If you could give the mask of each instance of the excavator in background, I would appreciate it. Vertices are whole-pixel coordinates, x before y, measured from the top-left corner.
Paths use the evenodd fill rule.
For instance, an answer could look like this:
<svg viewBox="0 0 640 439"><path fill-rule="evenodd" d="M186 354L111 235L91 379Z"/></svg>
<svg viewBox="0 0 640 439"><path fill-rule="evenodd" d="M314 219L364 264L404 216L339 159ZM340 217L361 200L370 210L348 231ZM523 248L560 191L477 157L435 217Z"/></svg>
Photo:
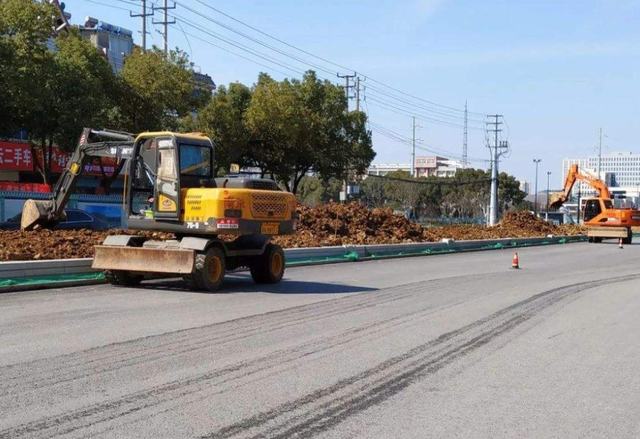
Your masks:
<svg viewBox="0 0 640 439"><path fill-rule="evenodd" d="M570 169L565 182L563 192L550 203L550 208L556 209L562 206L569 198L573 187L578 180L586 183L596 190L597 197L584 200L583 219L583 224L588 226L587 233L590 242L599 243L606 238L621 238L624 244L631 244L633 235L632 227L640 227L640 210L625 208L615 208L612 199L610 191L604 182L595 176L579 169L578 165L573 165Z"/></svg>
<svg viewBox="0 0 640 439"><path fill-rule="evenodd" d="M164 241L151 240L139 235L109 235L101 245L96 245L93 267L104 271L106 278L111 284L133 286L156 274L181 276L188 286L194 289L214 291L220 288L226 271L248 266L255 283L279 283L284 274L285 258L281 247L270 242L271 236L294 233L297 200L294 195L280 190L274 180L247 178L238 174L214 179L214 148L210 139L200 133L147 132L136 135L113 131L85 128L75 151L59 179L49 200L26 200L21 219L21 229L29 230L54 226L64 217L64 209L86 166L96 157L110 157L125 161L123 206L127 227L131 229L172 233L176 239Z"/></svg>

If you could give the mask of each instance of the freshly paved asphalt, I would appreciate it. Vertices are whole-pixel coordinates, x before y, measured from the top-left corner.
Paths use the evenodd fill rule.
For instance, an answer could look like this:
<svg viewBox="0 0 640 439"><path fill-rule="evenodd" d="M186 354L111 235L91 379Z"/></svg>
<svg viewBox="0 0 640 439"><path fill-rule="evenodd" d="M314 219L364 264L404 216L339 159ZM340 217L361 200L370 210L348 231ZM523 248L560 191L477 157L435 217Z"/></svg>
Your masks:
<svg viewBox="0 0 640 439"><path fill-rule="evenodd" d="M636 438L640 436L640 246L572 244L520 250L522 270L510 270L512 252L505 250L288 269L284 283L266 288L255 286L246 275L229 276L224 294L186 292L177 281L156 282L137 289L114 288L106 285L28 292L0 294L0 437L144 438L448 438Z"/></svg>

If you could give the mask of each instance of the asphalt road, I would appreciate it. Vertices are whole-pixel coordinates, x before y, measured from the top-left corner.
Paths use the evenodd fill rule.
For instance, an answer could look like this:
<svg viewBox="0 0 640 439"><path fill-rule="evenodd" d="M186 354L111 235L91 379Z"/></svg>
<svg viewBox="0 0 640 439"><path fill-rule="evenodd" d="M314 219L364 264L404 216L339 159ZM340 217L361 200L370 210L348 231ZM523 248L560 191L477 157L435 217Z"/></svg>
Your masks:
<svg viewBox="0 0 640 439"><path fill-rule="evenodd" d="M574 244L520 250L522 270L510 270L512 251L494 251L288 269L284 283L266 289L254 286L244 274L228 278L226 295L184 292L179 283L167 281L132 290L105 286L0 294L0 437L139 438L431 438L640 438L640 246Z"/></svg>

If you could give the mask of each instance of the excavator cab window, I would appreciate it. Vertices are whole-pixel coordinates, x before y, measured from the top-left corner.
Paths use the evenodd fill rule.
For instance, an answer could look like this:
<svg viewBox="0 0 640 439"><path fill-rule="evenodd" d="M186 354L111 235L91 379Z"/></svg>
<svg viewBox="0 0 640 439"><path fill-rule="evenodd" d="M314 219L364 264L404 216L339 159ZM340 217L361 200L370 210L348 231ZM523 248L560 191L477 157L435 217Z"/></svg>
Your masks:
<svg viewBox="0 0 640 439"><path fill-rule="evenodd" d="M132 202L130 214L142 216L152 216L153 203L155 183L157 171L156 162L157 139L153 139L147 139L140 147L137 155L134 159L132 165L131 188Z"/></svg>
<svg viewBox="0 0 640 439"><path fill-rule="evenodd" d="M156 157L157 171L155 188L154 205L155 217L169 219L178 219L180 211L180 181L178 173L178 167L177 146L175 140L169 136L165 138L158 138L158 144Z"/></svg>
<svg viewBox="0 0 640 439"><path fill-rule="evenodd" d="M589 221L598 216L602 211L600 204L600 199L591 199L586 201L585 205L584 214L584 221Z"/></svg>

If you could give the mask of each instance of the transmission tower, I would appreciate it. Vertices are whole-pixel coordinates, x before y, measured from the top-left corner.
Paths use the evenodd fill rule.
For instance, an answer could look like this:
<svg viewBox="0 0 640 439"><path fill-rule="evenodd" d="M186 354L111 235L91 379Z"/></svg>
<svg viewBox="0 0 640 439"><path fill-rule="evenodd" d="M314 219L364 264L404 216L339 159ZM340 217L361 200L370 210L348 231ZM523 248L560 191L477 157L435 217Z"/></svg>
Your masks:
<svg viewBox="0 0 640 439"><path fill-rule="evenodd" d="M467 103L465 100L464 120L463 143L463 155L462 153L463 161L463 168L467 168L468 164L468 114Z"/></svg>

